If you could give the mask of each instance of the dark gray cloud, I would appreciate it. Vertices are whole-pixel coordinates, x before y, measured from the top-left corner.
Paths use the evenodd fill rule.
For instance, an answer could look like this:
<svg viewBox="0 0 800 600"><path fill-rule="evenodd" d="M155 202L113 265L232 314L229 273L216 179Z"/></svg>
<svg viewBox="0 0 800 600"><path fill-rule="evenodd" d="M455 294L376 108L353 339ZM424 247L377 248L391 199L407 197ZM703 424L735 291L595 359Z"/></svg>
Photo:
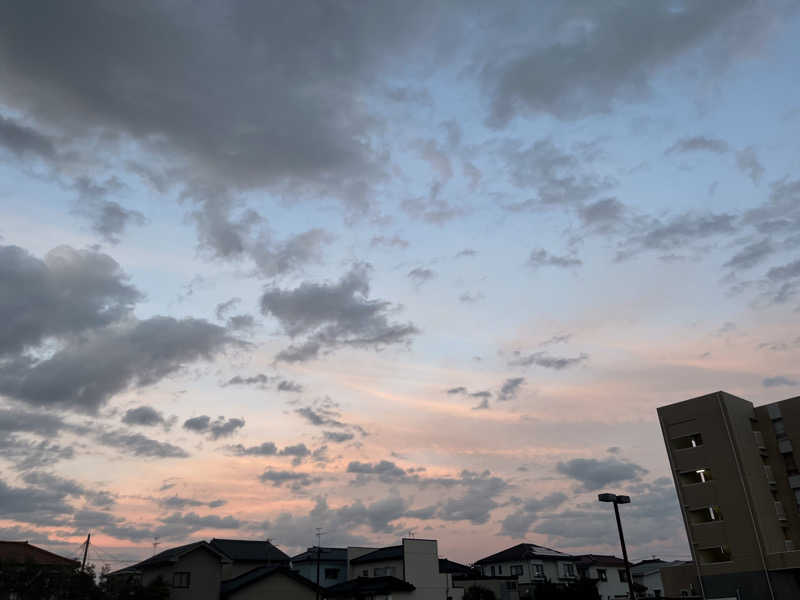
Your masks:
<svg viewBox="0 0 800 600"><path fill-rule="evenodd" d="M42 261L18 246L0 246L0 287L7 291L0 296L0 319L5 325L0 335L0 356L40 345L47 338L69 336L111 324L130 314L134 304L142 298L139 291L128 283L128 278L117 263L108 255L88 250L75 250L67 246L61 246L50 251Z"/></svg>
<svg viewBox="0 0 800 600"><path fill-rule="evenodd" d="M543 351L536 352L526 355L518 351L513 351L514 358L507 363L511 366L521 366L525 367L532 366L537 366L557 370L561 370L577 365L589 359L588 354L582 353L575 357L563 357L553 356Z"/></svg>
<svg viewBox="0 0 800 600"><path fill-rule="evenodd" d="M774 253L775 249L770 239L766 238L759 241L751 243L745 246L722 266L732 269L749 269L764 261L768 257Z"/></svg>
<svg viewBox="0 0 800 600"><path fill-rule="evenodd" d="M460 302L467 304L472 304L478 302L484 298L484 295L480 292L474 293L468 292L464 292L458 298Z"/></svg>
<svg viewBox="0 0 800 600"><path fill-rule="evenodd" d="M122 422L128 425L155 426L165 424L166 421L162 413L149 406L145 405L131 409L128 409L122 418Z"/></svg>
<svg viewBox="0 0 800 600"><path fill-rule="evenodd" d="M591 114L608 112L620 102L640 100L648 96L650 89L650 78L684 54L707 42L713 42L720 56L734 56L745 41L761 35L768 20L759 18L759 8L743 0L716 0L699 4L690 3L678 6L666 1L647 4L628 2L609 4L583 1L560 3L544 8L536 4L538 20L547 24L545 30L533 40L520 36L506 44L507 50L493 52L481 71L492 98L490 124L503 127L517 115L548 113L563 119L577 118ZM522 4L518 11L500 22L504 25L521 19L526 23L530 18ZM711 72L711 64L701 61L692 64L705 72ZM512 34L505 28L495 34L508 36Z"/></svg>
<svg viewBox="0 0 800 600"><path fill-rule="evenodd" d="M795 279L800 278L800 259L797 259L786 264L769 269L766 275L768 280L775 282L782 282Z"/></svg>
<svg viewBox="0 0 800 600"><path fill-rule="evenodd" d="M457 253L454 258L471 258L477 255L477 251L471 248L465 248Z"/></svg>
<svg viewBox="0 0 800 600"><path fill-rule="evenodd" d="M698 243L708 243L718 236L730 235L736 232L738 223L736 215L724 213L716 214L711 213L705 214L686 213L667 218L644 218L635 223L634 232L621 242L617 255L617 260L624 260L645 251L654 251L669 252L684 249Z"/></svg>
<svg viewBox="0 0 800 600"><path fill-rule="evenodd" d="M89 333L48 357L37 361L27 355L0 364L0 392L33 405L65 408L91 413L95 412L116 394L130 387L144 387L156 383L165 377L178 371L185 365L202 359L209 360L229 346L241 344L224 329L203 320L189 318L178 320L171 317L154 317L141 321L129 321Z"/></svg>
<svg viewBox="0 0 800 600"><path fill-rule="evenodd" d="M23 124L11 118L0 115L0 146L20 157L32 155L47 159L54 157L56 153L54 141L34 128Z"/></svg>
<svg viewBox="0 0 800 600"><path fill-rule="evenodd" d="M599 231L609 231L623 222L627 215L628 209L623 203L614 198L604 198L578 207L578 214L583 224L588 227L596 229Z"/></svg>
<svg viewBox="0 0 800 600"><path fill-rule="evenodd" d="M521 377L513 377L515 378L510 378L504 381L496 398L500 401L508 401L516 398L522 386L525 382L525 378Z"/></svg>
<svg viewBox="0 0 800 600"><path fill-rule="evenodd" d="M407 277L413 281L415 285L419 286L435 278L437 274L432 270L428 268L421 267L417 267L408 272Z"/></svg>
<svg viewBox="0 0 800 600"><path fill-rule="evenodd" d="M85 176L81 176L76 179L73 186L78 194L78 200L75 212L89 220L93 230L102 236L104 240L112 244L118 244L121 235L130 225L144 226L148 221L141 212L125 208L116 201L107 199L109 195L120 193L126 187L115 177L111 177L107 181L99 183Z"/></svg>
<svg viewBox="0 0 800 600"><path fill-rule="evenodd" d="M702 151L720 154L727 153L730 149L729 145L725 140L700 136L682 138L677 141L671 146L665 150L665 154L682 153Z"/></svg>
<svg viewBox="0 0 800 600"><path fill-rule="evenodd" d="M243 524L240 520L230 515L223 516L213 515L200 515L194 512L184 513L176 512L159 519L161 524L151 529L150 537L155 536L161 538L184 539L201 530L210 529L234 530L240 528Z"/></svg>
<svg viewBox="0 0 800 600"><path fill-rule="evenodd" d="M504 518L501 522L501 534L517 539L524 538L532 525L539 517L540 513L555 510L568 499L567 495L560 492L556 492L541 498L532 498L523 502L519 508Z"/></svg>
<svg viewBox="0 0 800 600"><path fill-rule="evenodd" d="M479 525L488 522L492 511L501 505L494 499L508 488L508 484L503 479L491 475L489 471L479 473L464 470L461 474L459 483L467 489L462 496L448 499L440 504L437 514L438 518L447 521L456 521L465 520L475 525Z"/></svg>
<svg viewBox="0 0 800 600"><path fill-rule="evenodd" d="M240 418L230 418L226 419L223 415L212 420L208 415L201 415L201 416L190 418L184 421L183 428L198 434L207 434L209 440L216 440L223 437L229 437L245 425L245 420Z"/></svg>
<svg viewBox="0 0 800 600"><path fill-rule="evenodd" d="M250 385L265 389L272 384L276 384L275 389L280 392L293 392L298 393L303 391L303 386L299 383L276 376L268 376L262 373L246 377L239 375L233 377L226 382L223 386L238 385Z"/></svg>
<svg viewBox="0 0 800 600"><path fill-rule="evenodd" d="M235 376L226 382L225 385L256 385L260 387L265 386L271 381L271 378L264 374L258 374L253 376L243 377L239 375Z"/></svg>
<svg viewBox="0 0 800 600"><path fill-rule="evenodd" d="M117 449L124 453L139 457L154 458L186 458L190 455L181 448L167 442L162 442L137 433L132 433L121 430L104 432L96 437L96 441L103 445Z"/></svg>
<svg viewBox="0 0 800 600"><path fill-rule="evenodd" d="M0 478L0 512L6 519L38 525L51 525L62 524L65 520L66 516L72 513L73 509L66 501L67 494L64 490L52 489L44 489L36 487L12 487Z"/></svg>
<svg viewBox="0 0 800 600"><path fill-rule="evenodd" d="M226 450L238 456L272 456L277 455L278 449L274 442L263 442L261 445L246 447L241 444L232 445L226 447Z"/></svg>
<svg viewBox="0 0 800 600"><path fill-rule="evenodd" d="M370 246L373 247L380 247L379 246L391 248L398 248L405 249L409 247L409 243L407 240L403 239L396 235L389 237L381 235L372 237L370 241Z"/></svg>
<svg viewBox="0 0 800 600"><path fill-rule="evenodd" d="M601 459L591 459L579 458L559 463L555 466L558 472L578 482L584 491L592 491L600 489L606 485L639 480L648 471L640 466L630 462L625 462L613 457Z"/></svg>
<svg viewBox="0 0 800 600"><path fill-rule="evenodd" d="M10 463L16 471L25 471L31 469L50 467L63 460L69 460L75 457L75 451L73 447L46 440L32 440L14 435L0 436L0 456Z"/></svg>
<svg viewBox="0 0 800 600"><path fill-rule="evenodd" d="M376 475L379 479L390 482L399 479L404 479L406 475L406 471L390 461L382 460L376 463L366 463L358 461L353 461L348 464L347 471L349 473L372 475Z"/></svg>
<svg viewBox="0 0 800 600"><path fill-rule="evenodd" d="M349 441L355 438L355 434L348 432L323 431L323 435L325 440L334 443L341 443Z"/></svg>
<svg viewBox="0 0 800 600"><path fill-rule="evenodd" d="M526 262L527 266L534 269L547 266L563 268L577 267L583 264L581 260L573 256L560 256L551 254L544 249L540 248L532 250Z"/></svg>
<svg viewBox="0 0 800 600"><path fill-rule="evenodd" d="M279 381L276 388L278 391L291 392L298 393L303 391L303 386L296 382L289 380L284 379Z"/></svg>
<svg viewBox="0 0 800 600"><path fill-rule="evenodd" d="M25 483L68 496L79 498L83 497L86 501L95 506L108 507L115 503L115 498L110 492L103 490L98 490L80 483L74 480L61 477L52 473L43 471L30 471L23 474L22 478Z"/></svg>
<svg viewBox="0 0 800 600"><path fill-rule="evenodd" d="M74 447L55 442L54 439L63 432L71 432L83 435L87 432L86 428L68 423L54 414L31 411L16 407L0 408L0 456L7 461L15 470L20 471L52 466L60 461L75 458ZM37 436L45 439L30 439L30 436Z"/></svg>
<svg viewBox="0 0 800 600"><path fill-rule="evenodd" d="M762 383L764 387L777 387L781 386L796 387L800 384L797 380L791 379L785 376L774 376L763 379Z"/></svg>
<svg viewBox="0 0 800 600"><path fill-rule="evenodd" d="M796 232L800 231L800 180L792 180L784 178L772 183L768 201L746 212L743 218L744 222L754 227L763 234L775 234Z"/></svg>
<svg viewBox="0 0 800 600"><path fill-rule="evenodd" d="M539 344L541 346L548 346L557 344L562 343L567 343L571 338L573 334L557 334Z"/></svg>
<svg viewBox="0 0 800 600"><path fill-rule="evenodd" d="M435 180L431 185L427 196L415 196L402 201L401 208L411 218L428 223L441 226L451 221L467 214L467 207L455 204L443 197L443 183Z"/></svg>
<svg viewBox="0 0 800 600"><path fill-rule="evenodd" d="M293 471L268 469L258 477L262 483L270 483L275 487L280 487L286 484L294 491L299 491L321 481L321 477L315 477L307 473Z"/></svg>
<svg viewBox="0 0 800 600"><path fill-rule="evenodd" d="M321 350L332 351L343 346L378 349L388 345L408 342L418 331L414 325L389 322L389 314L393 307L389 302L369 299L368 266L358 263L336 283L304 283L295 289L285 290L270 287L261 298L262 312L277 319L285 333L293 339L304 338L300 346L292 345L277 356L276 360L299 361L316 358Z"/></svg>

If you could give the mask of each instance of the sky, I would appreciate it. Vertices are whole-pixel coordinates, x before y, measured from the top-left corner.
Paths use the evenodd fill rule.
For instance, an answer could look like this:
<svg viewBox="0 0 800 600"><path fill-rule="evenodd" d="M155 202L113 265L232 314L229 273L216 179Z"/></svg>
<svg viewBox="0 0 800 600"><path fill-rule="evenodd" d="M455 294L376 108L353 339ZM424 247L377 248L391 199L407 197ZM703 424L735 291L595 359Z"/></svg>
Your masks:
<svg viewBox="0 0 800 600"><path fill-rule="evenodd" d="M796 3L766 0L496 2L97 2L4 2L0 8L0 539L24 539L70 556L91 531L94 562L119 567L171 545L213 537L269 539L290 554L313 544L319 527L326 545L389 545L408 535L437 539L441 556L468 563L524 540L569 552L619 553L612 511L596 501L598 492L628 493L633 501L622 512L631 558L688 558L689 553L655 408L720 389L762 404L800 394L800 81L796 76L800 19Z"/></svg>

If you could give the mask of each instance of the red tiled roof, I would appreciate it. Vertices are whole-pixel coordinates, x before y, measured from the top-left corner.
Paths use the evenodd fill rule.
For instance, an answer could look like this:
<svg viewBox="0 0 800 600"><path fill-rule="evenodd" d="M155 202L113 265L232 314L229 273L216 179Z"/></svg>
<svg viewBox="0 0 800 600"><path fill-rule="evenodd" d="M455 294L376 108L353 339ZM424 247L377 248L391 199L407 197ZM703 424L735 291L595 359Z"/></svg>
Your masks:
<svg viewBox="0 0 800 600"><path fill-rule="evenodd" d="M31 564L55 566L78 567L80 563L78 561L66 558L32 545L27 542L7 541L0 541L0 562L8 564Z"/></svg>

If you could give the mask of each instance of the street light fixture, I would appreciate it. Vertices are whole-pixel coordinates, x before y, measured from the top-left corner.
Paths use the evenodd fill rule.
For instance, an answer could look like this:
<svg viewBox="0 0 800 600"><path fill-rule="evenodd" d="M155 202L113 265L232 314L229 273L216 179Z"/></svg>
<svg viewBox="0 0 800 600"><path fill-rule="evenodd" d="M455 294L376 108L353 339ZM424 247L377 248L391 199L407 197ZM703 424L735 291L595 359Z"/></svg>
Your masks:
<svg viewBox="0 0 800 600"><path fill-rule="evenodd" d="M625 567L630 597L633 600L635 596L627 552L619 511L618 504L627 504L631 502L630 496L624 495L618 495L610 493L603 493L598 495L598 500L601 502L613 503L616 520L618 529Z"/></svg>

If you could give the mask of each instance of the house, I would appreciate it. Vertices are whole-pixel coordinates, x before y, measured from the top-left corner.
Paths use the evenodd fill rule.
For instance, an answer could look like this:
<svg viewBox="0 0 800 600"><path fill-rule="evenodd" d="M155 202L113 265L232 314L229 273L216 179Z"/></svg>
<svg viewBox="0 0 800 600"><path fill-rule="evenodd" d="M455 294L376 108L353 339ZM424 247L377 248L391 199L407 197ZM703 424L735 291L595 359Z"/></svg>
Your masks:
<svg viewBox="0 0 800 600"><path fill-rule="evenodd" d="M209 544L214 548L229 558L231 562L223 564L222 575L223 580L235 578L257 567L264 566L290 566L290 557L267 540L242 540L213 538Z"/></svg>
<svg viewBox="0 0 800 600"><path fill-rule="evenodd" d="M664 597L697 598L701 598L705 597L702 590L698 576L698 569L695 561L686 561L660 566L660 574L664 587Z"/></svg>
<svg viewBox="0 0 800 600"><path fill-rule="evenodd" d="M479 567L483 576L502 576L509 575L517 577L520 598L535 598L534 591L537 583L547 581L565 585L578 580L579 575L575 558L570 555L545 547L529 543L522 543L476 561L474 566Z"/></svg>
<svg viewBox="0 0 800 600"><path fill-rule="evenodd" d="M576 556L578 570L581 577L595 581L597 590L602 600L629 599L629 591L625 561L615 556L587 554Z"/></svg>
<svg viewBox="0 0 800 600"><path fill-rule="evenodd" d="M287 600L313 600L324 597L324 591L309 580L298 573L285 566L279 565L257 567L232 579L222 581L219 597L222 600L260 600L264 599Z"/></svg>
<svg viewBox="0 0 800 600"><path fill-rule="evenodd" d="M440 573L437 540L406 539L400 545L381 548L349 547L347 551L348 565L348 581L326 589L326 596L333 598L380 597L389 595L393 598L406 598L418 600L446 600L449 596L455 600L461 597L461 591L453 588L451 573Z"/></svg>
<svg viewBox="0 0 800 600"><path fill-rule="evenodd" d="M317 583L317 572L319 571L319 586L328 587L348 580L347 548L311 547L304 552L291 558L291 568L311 581ZM319 570L316 565L319 560Z"/></svg>
<svg viewBox="0 0 800 600"><path fill-rule="evenodd" d="M664 585L661 576L661 568L671 566L684 564L686 561L665 561L655 558L641 561L630 568L634 582L643 590L639 593L641 598L659 598L665 596Z"/></svg>
<svg viewBox="0 0 800 600"><path fill-rule="evenodd" d="M134 582L146 586L161 580L170 588L170 600L218 600L222 581L223 568L230 565L232 561L229 557L214 546L204 541L200 541L165 550L132 566L109 574L114 589L123 589Z"/></svg>
<svg viewBox="0 0 800 600"><path fill-rule="evenodd" d="M23 590L26 597L48 597L60 595L69 589L71 580L81 565L78 561L63 557L30 544L26 541L0 541L0 599L21 598Z"/></svg>

